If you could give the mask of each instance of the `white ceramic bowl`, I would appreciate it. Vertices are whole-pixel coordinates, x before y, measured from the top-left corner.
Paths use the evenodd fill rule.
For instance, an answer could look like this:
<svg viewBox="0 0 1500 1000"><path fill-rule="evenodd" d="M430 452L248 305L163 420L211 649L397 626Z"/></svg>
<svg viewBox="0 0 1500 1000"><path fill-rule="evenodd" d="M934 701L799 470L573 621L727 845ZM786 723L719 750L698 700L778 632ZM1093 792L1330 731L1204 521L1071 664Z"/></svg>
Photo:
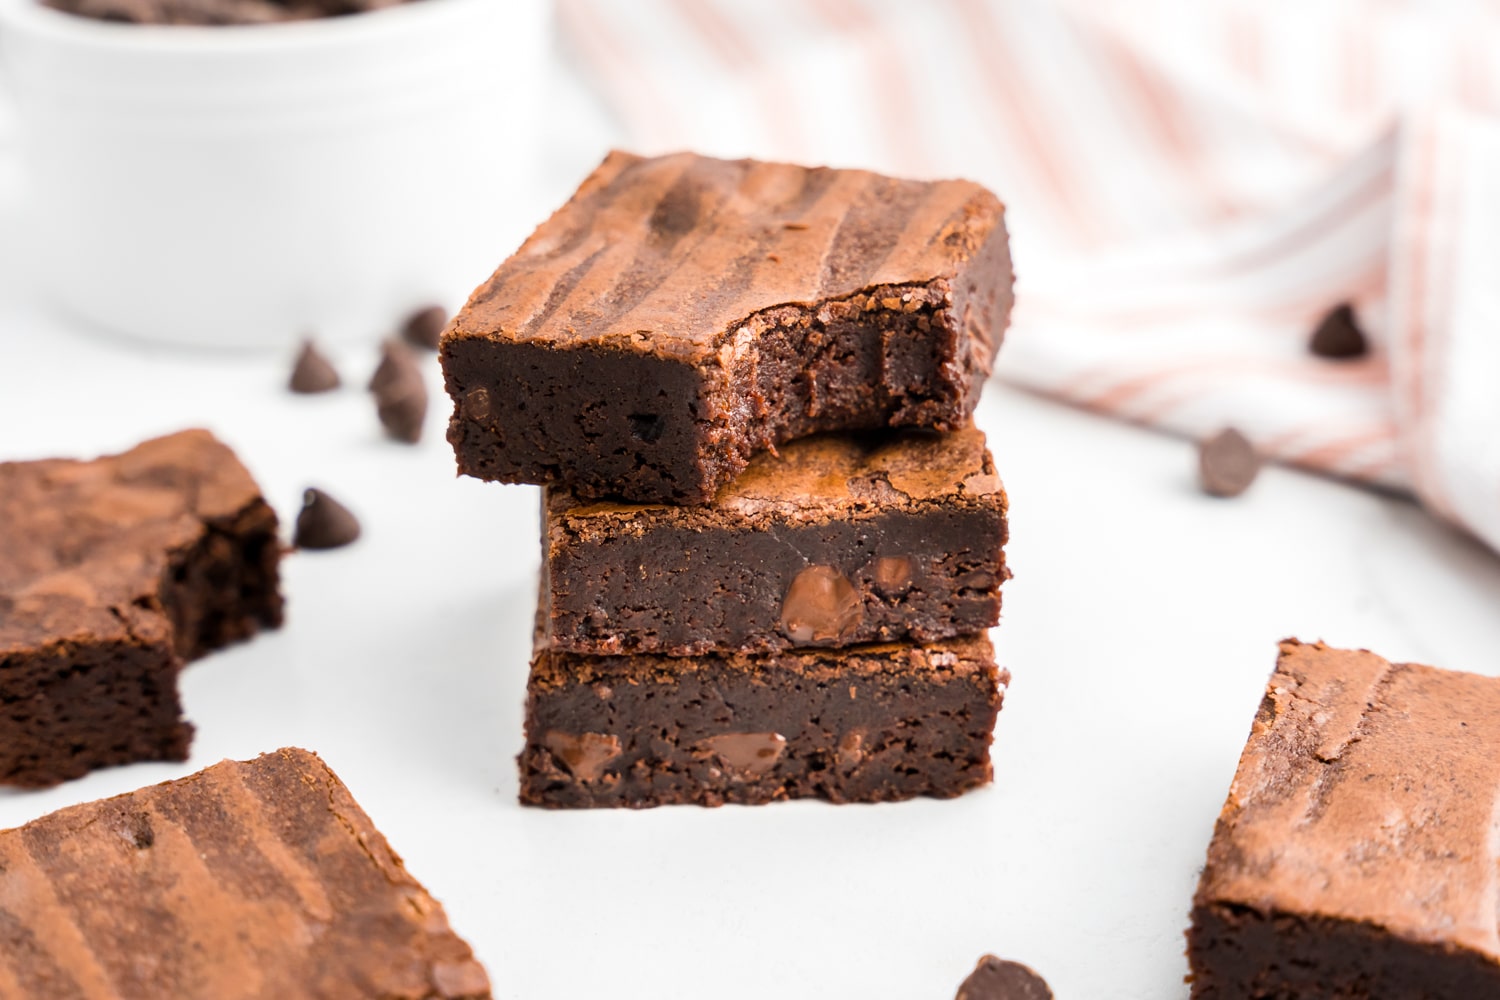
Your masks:
<svg viewBox="0 0 1500 1000"><path fill-rule="evenodd" d="M0 70L16 101L32 247L49 291L61 306L89 322L139 337L208 346L285 346L307 331L335 341L389 332L407 310L432 300L456 306L517 244L518 194L531 179L538 102L545 93L549 16L546 0L424 0L368 14L288 24L239 27L156 27L95 22L40 7L34 0L0 0Z"/></svg>

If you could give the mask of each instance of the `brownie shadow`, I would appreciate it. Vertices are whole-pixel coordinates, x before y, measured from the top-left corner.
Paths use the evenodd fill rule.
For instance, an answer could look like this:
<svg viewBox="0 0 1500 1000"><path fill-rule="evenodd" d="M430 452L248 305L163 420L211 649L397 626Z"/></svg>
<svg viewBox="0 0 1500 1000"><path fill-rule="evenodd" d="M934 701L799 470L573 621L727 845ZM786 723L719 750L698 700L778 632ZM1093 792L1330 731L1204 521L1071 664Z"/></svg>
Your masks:
<svg viewBox="0 0 1500 1000"><path fill-rule="evenodd" d="M409 666L410 697L394 708L400 715L383 721L383 725L414 734L409 746L413 764L444 775L446 780L476 787L510 805L517 801L518 785L515 758L521 749L525 691L531 653L537 594L536 584L528 582L485 592L461 606L450 606L422 632L421 647L393 652Z"/></svg>

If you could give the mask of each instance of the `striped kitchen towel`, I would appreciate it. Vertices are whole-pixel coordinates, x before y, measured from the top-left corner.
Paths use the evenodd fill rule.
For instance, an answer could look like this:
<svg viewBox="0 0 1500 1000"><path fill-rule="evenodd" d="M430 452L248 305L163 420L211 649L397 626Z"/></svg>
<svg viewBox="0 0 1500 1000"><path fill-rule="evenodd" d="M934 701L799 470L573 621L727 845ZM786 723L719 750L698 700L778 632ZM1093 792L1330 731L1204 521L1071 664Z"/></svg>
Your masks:
<svg viewBox="0 0 1500 1000"><path fill-rule="evenodd" d="M864 166L910 176L967 176L990 184L1008 203L1019 278L1013 327L999 366L1000 376L1077 404L1197 438L1232 423L1278 460L1418 495L1435 511L1500 548L1500 5L1490 0L1221 0L559 0L559 20L572 53L618 117L632 146L648 153L675 149ZM1308 334L1324 312L1351 301L1375 348L1360 360L1327 361L1307 351Z"/></svg>

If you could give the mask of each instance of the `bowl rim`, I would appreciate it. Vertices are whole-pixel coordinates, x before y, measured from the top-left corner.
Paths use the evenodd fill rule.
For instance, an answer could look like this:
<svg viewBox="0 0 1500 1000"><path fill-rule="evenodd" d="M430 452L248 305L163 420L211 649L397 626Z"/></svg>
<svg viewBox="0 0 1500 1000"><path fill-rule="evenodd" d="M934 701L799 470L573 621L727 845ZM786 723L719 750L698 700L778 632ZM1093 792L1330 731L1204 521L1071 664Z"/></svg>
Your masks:
<svg viewBox="0 0 1500 1000"><path fill-rule="evenodd" d="M315 48L353 43L408 31L424 22L500 0L417 0L363 13L275 23L238 25L162 25L110 22L67 13L43 5L39 0L0 0L0 33L25 34L51 43L93 50L107 50L155 55L256 52L294 48Z"/></svg>

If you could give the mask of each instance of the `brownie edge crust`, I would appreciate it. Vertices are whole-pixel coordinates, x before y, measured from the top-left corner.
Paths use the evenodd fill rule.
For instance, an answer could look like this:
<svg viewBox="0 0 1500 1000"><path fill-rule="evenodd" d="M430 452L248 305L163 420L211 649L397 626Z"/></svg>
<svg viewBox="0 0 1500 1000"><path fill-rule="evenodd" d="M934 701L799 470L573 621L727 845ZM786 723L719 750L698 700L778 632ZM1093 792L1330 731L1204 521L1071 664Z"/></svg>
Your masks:
<svg viewBox="0 0 1500 1000"><path fill-rule="evenodd" d="M992 780L989 746L1009 674L996 667L988 638L976 636L923 646L887 645L834 650L804 650L759 656L716 654L679 658L646 655L593 657L542 649L534 660L528 690L525 748L520 758L522 803L558 807L754 804L810 796L836 802L894 801L919 796L952 797Z"/></svg>

